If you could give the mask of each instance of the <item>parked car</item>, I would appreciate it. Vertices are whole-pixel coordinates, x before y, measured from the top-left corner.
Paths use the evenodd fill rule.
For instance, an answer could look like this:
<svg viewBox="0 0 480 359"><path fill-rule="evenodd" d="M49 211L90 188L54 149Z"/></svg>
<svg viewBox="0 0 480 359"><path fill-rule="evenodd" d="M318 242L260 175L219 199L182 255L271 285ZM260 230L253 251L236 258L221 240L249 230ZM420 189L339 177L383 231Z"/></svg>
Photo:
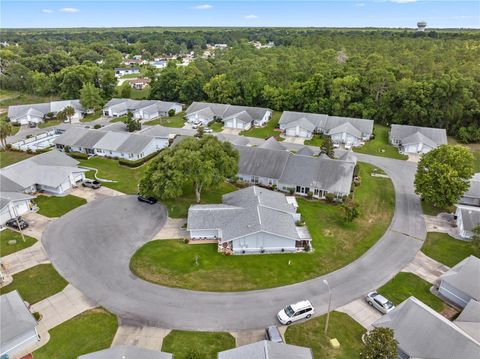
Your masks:
<svg viewBox="0 0 480 359"><path fill-rule="evenodd" d="M25 220L20 217L17 218L13 218L7 221L6 224L8 226L15 229L19 230L23 230L29 226L29 225Z"/></svg>
<svg viewBox="0 0 480 359"><path fill-rule="evenodd" d="M33 122L29 122L29 128L33 128L37 127L37 123Z"/></svg>
<svg viewBox="0 0 480 359"><path fill-rule="evenodd" d="M379 294L376 292L371 292L367 294L366 299L367 303L371 306L372 306L381 312L381 313L385 314L393 310L395 307L392 302L391 302L383 296Z"/></svg>
<svg viewBox="0 0 480 359"><path fill-rule="evenodd" d="M345 150L351 150L352 148L352 144L347 142L344 146Z"/></svg>
<svg viewBox="0 0 480 359"><path fill-rule="evenodd" d="M205 129L204 127L204 133L211 133L214 131L210 128L206 127Z"/></svg>
<svg viewBox="0 0 480 359"><path fill-rule="evenodd" d="M158 201L155 198L151 197L147 197L140 195L137 196L138 201L146 203L151 204L151 205L156 203Z"/></svg>
<svg viewBox="0 0 480 359"><path fill-rule="evenodd" d="M273 325L268 327L267 327L265 331L266 332L265 335L266 340L267 340L278 343L283 343L283 339L280 332L279 331L278 327Z"/></svg>
<svg viewBox="0 0 480 359"><path fill-rule="evenodd" d="M304 300L297 303L286 306L285 308L278 312L277 317L280 323L287 325L291 324L293 322L306 318L310 318L314 313L314 308L309 300Z"/></svg>
<svg viewBox="0 0 480 359"><path fill-rule="evenodd" d="M333 148L339 148L340 147L339 143L334 142L333 144Z"/></svg>
<svg viewBox="0 0 480 359"><path fill-rule="evenodd" d="M82 186L84 187L88 187L93 189L97 189L101 187L102 186L100 182L96 180L86 179L84 181L83 179Z"/></svg>

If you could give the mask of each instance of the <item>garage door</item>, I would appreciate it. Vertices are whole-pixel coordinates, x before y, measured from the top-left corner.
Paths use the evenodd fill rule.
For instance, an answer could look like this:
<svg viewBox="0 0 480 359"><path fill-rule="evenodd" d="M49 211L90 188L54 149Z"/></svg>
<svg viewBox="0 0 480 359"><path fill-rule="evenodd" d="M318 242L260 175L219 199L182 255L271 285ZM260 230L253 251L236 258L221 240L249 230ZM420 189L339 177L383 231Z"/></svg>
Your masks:
<svg viewBox="0 0 480 359"><path fill-rule="evenodd" d="M296 128L294 127L292 128L288 128L286 131L286 135L289 136L295 136L296 134L295 132Z"/></svg>
<svg viewBox="0 0 480 359"><path fill-rule="evenodd" d="M18 202L15 204L15 208L14 212L15 214L20 216L24 214L29 212L30 208L29 207L28 202L24 201L22 202Z"/></svg>
<svg viewBox="0 0 480 359"><path fill-rule="evenodd" d="M75 174L74 175L74 181L77 182L82 181L83 179L83 173L77 173Z"/></svg>

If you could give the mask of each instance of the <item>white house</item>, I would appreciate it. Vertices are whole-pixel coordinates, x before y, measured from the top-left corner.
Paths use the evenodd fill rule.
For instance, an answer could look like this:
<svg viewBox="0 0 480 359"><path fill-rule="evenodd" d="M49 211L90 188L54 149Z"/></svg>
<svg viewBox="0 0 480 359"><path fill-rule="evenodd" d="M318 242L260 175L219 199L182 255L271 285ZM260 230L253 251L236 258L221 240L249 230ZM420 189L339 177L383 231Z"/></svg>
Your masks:
<svg viewBox="0 0 480 359"><path fill-rule="evenodd" d="M16 192L0 192L0 227L4 225L8 220L21 216L34 210L35 208L31 200L35 197L24 193Z"/></svg>
<svg viewBox="0 0 480 359"><path fill-rule="evenodd" d="M76 121L82 118L85 110L81 105L79 100L67 100L63 101L54 101L47 103L33 104L9 106L7 117L10 121L12 123L23 125L31 123L37 124L43 122L46 115L52 112L55 116L59 112L64 110L68 106L72 107L75 111L74 115L71 118L72 121Z"/></svg>
<svg viewBox="0 0 480 359"><path fill-rule="evenodd" d="M253 186L227 194L222 197L222 204L210 205L193 205L189 208L187 226L191 240L218 240L218 249L223 252L235 254L249 254L295 252L303 251L307 248L311 248L311 237L306 227L297 226L296 222L300 219L300 214L296 212L297 206L293 196L289 198L278 192L271 191L257 186Z"/></svg>
<svg viewBox="0 0 480 359"><path fill-rule="evenodd" d="M252 125L257 127L265 125L271 117L272 113L270 109L265 108L242 106L224 104L197 102L193 102L186 111L186 115L187 121L191 123L198 122L205 126L217 119L222 120L225 128L248 130Z"/></svg>
<svg viewBox="0 0 480 359"><path fill-rule="evenodd" d="M437 147L444 144L447 144L447 135L445 129L403 125L392 124L389 137L390 143L398 148L400 153L407 154L424 154Z"/></svg>
<svg viewBox="0 0 480 359"><path fill-rule="evenodd" d="M459 204L471 206L475 206L480 207L480 173L476 173L471 179L469 189L463 194L459 200Z"/></svg>
<svg viewBox="0 0 480 359"><path fill-rule="evenodd" d="M173 355L169 353L161 352L156 350L148 349L137 346L116 345L106 349L79 356L77 359L173 359Z"/></svg>
<svg viewBox="0 0 480 359"><path fill-rule="evenodd" d="M117 77L121 77L126 75L135 74L139 74L140 72L139 68L133 67L129 67L127 68L116 68L114 69L116 78Z"/></svg>
<svg viewBox="0 0 480 359"><path fill-rule="evenodd" d="M284 111L279 121L279 128L284 131L286 136L306 138L312 138L315 133L319 133L327 135L331 137L333 142L338 143L348 144L352 146L360 146L365 141L369 140L373 132L373 120L331 116L324 114L320 114L286 111Z"/></svg>
<svg viewBox="0 0 480 359"><path fill-rule="evenodd" d="M480 207L463 205L459 204L456 206L456 210L455 214L456 222L460 236L465 239L470 239L474 234L474 229L478 226L480 226Z"/></svg>
<svg viewBox="0 0 480 359"><path fill-rule="evenodd" d="M150 120L159 117L169 116L168 115L169 110L174 110L176 114L182 111L182 104L174 102L169 102L154 100L137 100L114 98L109 101L103 108L103 112L105 116L114 117L118 117L126 115L128 112L132 112L135 119L142 120Z"/></svg>
<svg viewBox="0 0 480 359"><path fill-rule="evenodd" d="M265 340L253 343L241 346L218 353L218 359L313 359L313 354L310 348L303 347L282 343Z"/></svg>
<svg viewBox="0 0 480 359"><path fill-rule="evenodd" d="M480 259L472 255L471 255L453 267L440 277L440 284L438 290L439 294L443 296L460 307L465 307L470 300L480 301Z"/></svg>
<svg viewBox="0 0 480 359"><path fill-rule="evenodd" d="M0 296L0 308L1 318L0 325L1 329L0 342L0 358L12 358L23 353L40 340L37 330L37 322L27 307L17 290L4 294Z"/></svg>
<svg viewBox="0 0 480 359"><path fill-rule="evenodd" d="M78 161L58 151L53 150L13 164L2 169L0 176L0 191L4 192L35 193L39 191L44 191L56 195L63 195L78 184L85 179L85 174L88 170L77 167Z"/></svg>
<svg viewBox="0 0 480 359"><path fill-rule="evenodd" d="M162 69L167 67L167 61L163 60L159 60L157 61L153 61L149 62L149 64L157 69Z"/></svg>

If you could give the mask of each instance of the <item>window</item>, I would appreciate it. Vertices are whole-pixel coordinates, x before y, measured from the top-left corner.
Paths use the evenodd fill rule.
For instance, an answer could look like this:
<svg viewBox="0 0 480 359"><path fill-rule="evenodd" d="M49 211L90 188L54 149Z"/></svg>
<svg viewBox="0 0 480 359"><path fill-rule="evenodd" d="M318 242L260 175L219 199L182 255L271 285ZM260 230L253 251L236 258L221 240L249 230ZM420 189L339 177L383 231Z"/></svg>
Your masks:
<svg viewBox="0 0 480 359"><path fill-rule="evenodd" d="M305 313L307 313L313 310L311 309L313 308L307 308L306 310L305 308Z"/></svg>
<svg viewBox="0 0 480 359"><path fill-rule="evenodd" d="M296 186L296 192L301 193L301 187L300 186Z"/></svg>

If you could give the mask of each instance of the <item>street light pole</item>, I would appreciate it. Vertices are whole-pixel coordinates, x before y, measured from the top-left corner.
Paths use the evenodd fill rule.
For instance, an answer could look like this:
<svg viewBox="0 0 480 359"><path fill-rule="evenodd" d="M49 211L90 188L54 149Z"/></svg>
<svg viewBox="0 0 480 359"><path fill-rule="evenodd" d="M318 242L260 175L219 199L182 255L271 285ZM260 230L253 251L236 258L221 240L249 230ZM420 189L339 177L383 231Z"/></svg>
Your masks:
<svg viewBox="0 0 480 359"><path fill-rule="evenodd" d="M324 334L327 335L329 322L329 318L331 309L331 304L332 294L331 289L327 280L325 279L324 278L323 283L327 286L329 293L329 299L328 304L327 317L325 327Z"/></svg>
<svg viewBox="0 0 480 359"><path fill-rule="evenodd" d="M22 230L19 222L18 213L16 210L15 204L13 202L12 207L13 211L16 218L17 227L21 235L23 242L26 242L25 237Z"/></svg>

